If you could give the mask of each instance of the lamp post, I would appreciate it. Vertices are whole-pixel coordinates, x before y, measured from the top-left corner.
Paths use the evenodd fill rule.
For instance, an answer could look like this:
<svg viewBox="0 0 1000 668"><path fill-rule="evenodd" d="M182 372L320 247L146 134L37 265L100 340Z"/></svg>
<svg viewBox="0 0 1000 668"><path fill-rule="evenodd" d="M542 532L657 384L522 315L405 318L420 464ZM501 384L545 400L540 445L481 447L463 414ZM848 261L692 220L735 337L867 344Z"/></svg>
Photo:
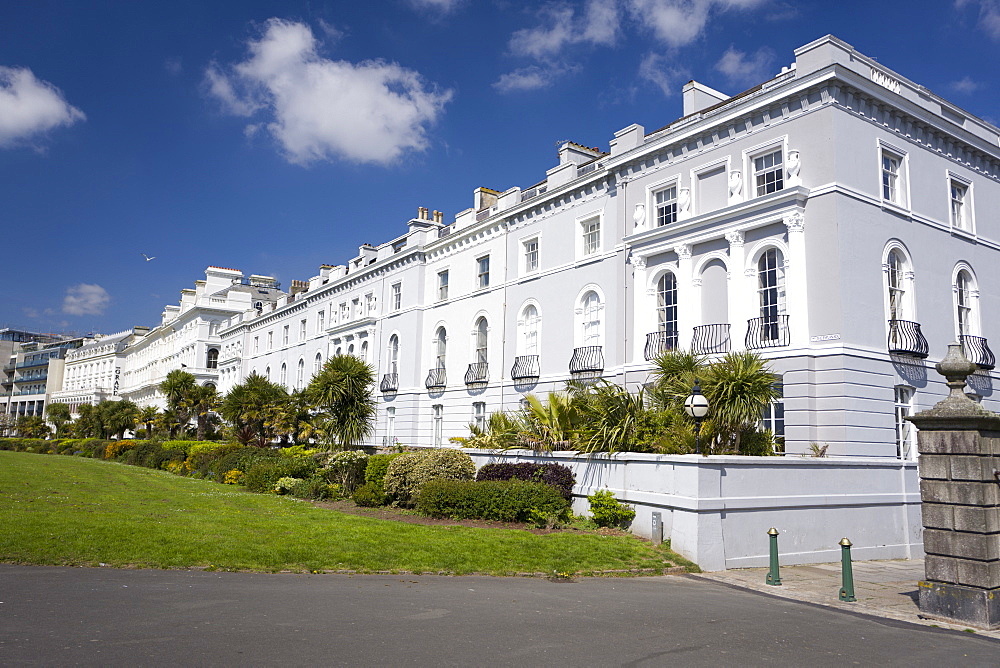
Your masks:
<svg viewBox="0 0 1000 668"><path fill-rule="evenodd" d="M702 421L709 411L709 403L706 397L702 393L698 379L696 377L692 393L684 400L684 409L687 414L695 420L696 454L701 454L700 449L700 426Z"/></svg>

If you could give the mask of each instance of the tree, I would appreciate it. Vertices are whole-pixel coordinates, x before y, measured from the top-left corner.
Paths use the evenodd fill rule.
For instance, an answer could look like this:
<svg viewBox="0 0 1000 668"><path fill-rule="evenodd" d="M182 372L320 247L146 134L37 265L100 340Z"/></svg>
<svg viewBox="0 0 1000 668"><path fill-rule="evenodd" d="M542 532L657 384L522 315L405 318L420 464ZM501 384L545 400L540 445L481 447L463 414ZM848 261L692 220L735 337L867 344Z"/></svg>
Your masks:
<svg viewBox="0 0 1000 668"><path fill-rule="evenodd" d="M125 431L134 430L139 421L139 407L131 401L126 399L120 400L106 400L99 403L96 407L96 412L99 417L100 430L99 437L104 438L115 437L119 439L123 438Z"/></svg>
<svg viewBox="0 0 1000 668"><path fill-rule="evenodd" d="M24 438L36 438L40 439L47 438L50 433L50 429L44 418L40 416L23 416L17 419L16 429L20 436Z"/></svg>
<svg viewBox="0 0 1000 668"><path fill-rule="evenodd" d="M183 401L196 418L197 429L196 440L204 440L206 428L212 411L216 408L219 402L219 396L214 386L210 385L196 386L189 390Z"/></svg>
<svg viewBox="0 0 1000 668"><path fill-rule="evenodd" d="M61 436L64 429L64 425L71 420L71 412L68 404L56 402L48 404L45 408L45 414L48 419L55 427L57 437Z"/></svg>
<svg viewBox="0 0 1000 668"><path fill-rule="evenodd" d="M183 430L191 419L191 407L189 399L191 394L197 386L195 377L191 374L181 370L176 369L169 372L164 380L159 384L159 389L166 397L168 408L172 410L176 420L169 428L171 438L175 438L178 430Z"/></svg>
<svg viewBox="0 0 1000 668"><path fill-rule="evenodd" d="M533 394L529 394L525 397L527 404L524 414L525 429L523 435L532 448L539 450L568 449L572 446L575 432L579 419L577 409L568 394L563 393L549 392L548 401L544 403Z"/></svg>
<svg viewBox="0 0 1000 668"><path fill-rule="evenodd" d="M305 392L311 403L332 420L331 435L341 450L374 434L374 420L376 412L376 403L372 396L374 384L374 368L354 355L335 355L328 360L310 382Z"/></svg>
<svg viewBox="0 0 1000 668"><path fill-rule="evenodd" d="M635 451L639 427L644 421L647 412L643 390L634 395L622 387L601 379L597 384L571 388L571 399L579 416L578 441L579 449L584 452L614 452Z"/></svg>
<svg viewBox="0 0 1000 668"><path fill-rule="evenodd" d="M779 398L780 394L775 386L775 376L760 357L749 351L730 353L711 365L702 388L711 405L711 415L719 434L726 433L733 444L736 453L740 453L740 445L743 432L755 429L768 405Z"/></svg>
<svg viewBox="0 0 1000 668"><path fill-rule="evenodd" d="M268 422L274 406L287 398L287 392L284 387L254 373L241 383L233 387L220 404L219 411L223 418L228 423L234 437L243 445L253 444L263 448L274 439L275 435Z"/></svg>
<svg viewBox="0 0 1000 668"><path fill-rule="evenodd" d="M146 439L150 439L152 437L153 425L156 424L161 415L159 409L155 406L150 405L142 407L139 411L138 422L144 426Z"/></svg>
<svg viewBox="0 0 1000 668"><path fill-rule="evenodd" d="M312 429L306 427L306 423L310 420L310 403L304 390L295 390L282 401L274 403L267 421L269 428L273 430L275 434L281 438L283 444L298 443L302 433L308 430L312 433Z"/></svg>

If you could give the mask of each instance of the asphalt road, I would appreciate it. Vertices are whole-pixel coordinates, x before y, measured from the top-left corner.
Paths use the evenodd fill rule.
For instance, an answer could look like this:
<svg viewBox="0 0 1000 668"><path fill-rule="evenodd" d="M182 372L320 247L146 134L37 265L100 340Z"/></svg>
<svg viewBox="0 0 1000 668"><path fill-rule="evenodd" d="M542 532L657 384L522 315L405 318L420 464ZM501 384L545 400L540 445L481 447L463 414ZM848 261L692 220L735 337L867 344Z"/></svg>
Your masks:
<svg viewBox="0 0 1000 668"><path fill-rule="evenodd" d="M750 592L687 577L588 579L565 583L523 578L270 574L0 566L0 665L82 665L105 666L181 665L321 665L714 666L842 666L847 665L1000 666L1000 642L986 638L847 613Z"/></svg>

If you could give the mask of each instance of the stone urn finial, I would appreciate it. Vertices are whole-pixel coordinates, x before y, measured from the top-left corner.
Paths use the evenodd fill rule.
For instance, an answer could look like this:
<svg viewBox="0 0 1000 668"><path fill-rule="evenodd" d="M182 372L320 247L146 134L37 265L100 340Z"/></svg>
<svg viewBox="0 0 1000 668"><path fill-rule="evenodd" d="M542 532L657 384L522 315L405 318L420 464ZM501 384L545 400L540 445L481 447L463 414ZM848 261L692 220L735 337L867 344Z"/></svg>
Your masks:
<svg viewBox="0 0 1000 668"><path fill-rule="evenodd" d="M966 379L977 370L978 366L965 357L960 343L952 342L948 347L948 351L944 358L935 367L940 374L945 377L950 393L942 400L929 409L907 418L921 429L930 428L942 429L947 428L965 429L983 427L988 423L990 429L1000 430L1000 415L988 410L965 394ZM968 422L968 418L973 418L975 422ZM955 426L963 423L966 426Z"/></svg>
<svg viewBox="0 0 1000 668"><path fill-rule="evenodd" d="M949 399L971 401L964 393L967 377L972 374L978 369L977 365L966 358L960 343L953 342L949 344L947 354L935 367L940 374L945 377L950 391Z"/></svg>

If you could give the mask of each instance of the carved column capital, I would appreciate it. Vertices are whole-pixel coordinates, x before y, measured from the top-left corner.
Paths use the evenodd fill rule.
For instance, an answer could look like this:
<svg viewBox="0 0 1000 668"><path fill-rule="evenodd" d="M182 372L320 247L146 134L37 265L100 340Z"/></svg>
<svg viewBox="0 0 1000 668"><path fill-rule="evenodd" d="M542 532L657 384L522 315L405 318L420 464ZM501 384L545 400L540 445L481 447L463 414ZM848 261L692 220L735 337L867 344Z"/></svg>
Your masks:
<svg viewBox="0 0 1000 668"><path fill-rule="evenodd" d="M674 251L680 259L690 259L692 255L692 248L690 244L682 244L674 247Z"/></svg>
<svg viewBox="0 0 1000 668"><path fill-rule="evenodd" d="M737 230L725 233L725 238L731 246L744 246L744 232Z"/></svg>
<svg viewBox="0 0 1000 668"><path fill-rule="evenodd" d="M789 232L802 232L804 229L804 216L799 212L794 212L784 217L783 222Z"/></svg>
<svg viewBox="0 0 1000 668"><path fill-rule="evenodd" d="M632 255L631 262L636 270L644 271L646 268L647 258L643 256Z"/></svg>

